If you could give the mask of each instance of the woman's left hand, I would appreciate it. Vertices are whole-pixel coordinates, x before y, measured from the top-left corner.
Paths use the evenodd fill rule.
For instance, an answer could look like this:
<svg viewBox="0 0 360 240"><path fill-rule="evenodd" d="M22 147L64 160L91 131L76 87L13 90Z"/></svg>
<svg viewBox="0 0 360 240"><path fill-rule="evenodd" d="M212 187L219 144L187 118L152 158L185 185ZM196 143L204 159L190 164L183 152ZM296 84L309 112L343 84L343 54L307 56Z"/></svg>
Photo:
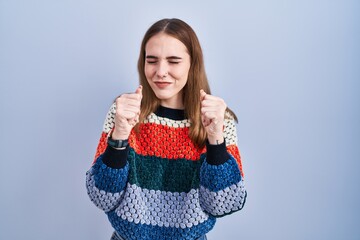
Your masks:
<svg viewBox="0 0 360 240"><path fill-rule="evenodd" d="M207 133L208 140L210 144L219 144L223 143L224 139L223 135L224 121L225 111L227 106L224 100L218 97L207 94L204 90L200 90L201 110L201 117L202 123Z"/></svg>

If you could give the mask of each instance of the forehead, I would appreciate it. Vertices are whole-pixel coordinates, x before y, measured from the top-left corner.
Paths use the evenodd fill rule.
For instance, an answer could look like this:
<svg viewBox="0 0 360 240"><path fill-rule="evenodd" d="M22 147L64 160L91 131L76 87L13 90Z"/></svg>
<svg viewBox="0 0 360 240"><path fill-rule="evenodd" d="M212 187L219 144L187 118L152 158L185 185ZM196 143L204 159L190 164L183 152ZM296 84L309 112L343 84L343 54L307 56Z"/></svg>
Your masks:
<svg viewBox="0 0 360 240"><path fill-rule="evenodd" d="M188 52L186 47L180 40L176 39L176 38L164 33L159 33L150 38L146 44L145 48L146 54L167 55L174 55L187 54Z"/></svg>

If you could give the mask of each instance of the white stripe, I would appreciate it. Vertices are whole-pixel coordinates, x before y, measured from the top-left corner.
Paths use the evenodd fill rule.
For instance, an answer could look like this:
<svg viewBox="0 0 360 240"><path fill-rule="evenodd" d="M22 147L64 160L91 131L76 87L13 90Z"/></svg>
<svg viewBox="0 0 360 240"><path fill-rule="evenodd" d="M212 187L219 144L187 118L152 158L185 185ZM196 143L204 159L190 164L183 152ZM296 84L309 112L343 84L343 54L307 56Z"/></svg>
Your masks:
<svg viewBox="0 0 360 240"><path fill-rule="evenodd" d="M115 120L116 107L116 103L113 103L110 108L106 116L106 118L104 122L103 128L103 132L108 133L113 129L115 121L114 118Z"/></svg>
<svg viewBox="0 0 360 240"><path fill-rule="evenodd" d="M181 128L190 127L190 122L188 119L182 120L174 120L167 118L160 117L156 115L153 113L151 113L144 122L145 123L154 123L163 125L176 128Z"/></svg>
<svg viewBox="0 0 360 240"><path fill-rule="evenodd" d="M224 132L224 137L226 141L226 145L237 145L237 140L238 142L237 136L237 132L235 122L233 119L225 119L224 122L224 127L225 125Z"/></svg>

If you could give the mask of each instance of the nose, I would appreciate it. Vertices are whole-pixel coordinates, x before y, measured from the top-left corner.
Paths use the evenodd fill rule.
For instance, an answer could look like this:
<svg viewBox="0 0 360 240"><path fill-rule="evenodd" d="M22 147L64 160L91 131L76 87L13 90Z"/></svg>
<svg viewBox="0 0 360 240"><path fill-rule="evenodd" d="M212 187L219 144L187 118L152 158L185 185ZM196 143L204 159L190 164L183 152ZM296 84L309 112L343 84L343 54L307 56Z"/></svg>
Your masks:
<svg viewBox="0 0 360 240"><path fill-rule="evenodd" d="M156 70L157 75L159 78L163 78L167 76L168 74L168 67L166 62L162 61L160 61L158 65L157 72Z"/></svg>

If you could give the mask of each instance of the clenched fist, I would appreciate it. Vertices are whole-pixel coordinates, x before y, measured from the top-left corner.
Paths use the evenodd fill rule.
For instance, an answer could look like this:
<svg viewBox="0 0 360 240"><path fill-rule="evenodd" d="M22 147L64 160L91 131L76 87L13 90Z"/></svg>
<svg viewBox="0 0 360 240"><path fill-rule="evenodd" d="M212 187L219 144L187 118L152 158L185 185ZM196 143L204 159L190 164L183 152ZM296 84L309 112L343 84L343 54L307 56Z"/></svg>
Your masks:
<svg viewBox="0 0 360 240"><path fill-rule="evenodd" d="M142 86L140 85L134 93L130 93L122 95L116 99L116 103L115 126L114 131L112 134L112 138L116 140L121 139L123 140L128 139L130 133L132 129L137 123L139 120L141 100L142 100Z"/></svg>
<svg viewBox="0 0 360 240"><path fill-rule="evenodd" d="M223 135L224 121L225 113L227 106L223 99L218 97L207 94L204 90L200 90L201 110L201 115L202 123L207 133L208 140L210 144L219 144L223 143L224 139Z"/></svg>

